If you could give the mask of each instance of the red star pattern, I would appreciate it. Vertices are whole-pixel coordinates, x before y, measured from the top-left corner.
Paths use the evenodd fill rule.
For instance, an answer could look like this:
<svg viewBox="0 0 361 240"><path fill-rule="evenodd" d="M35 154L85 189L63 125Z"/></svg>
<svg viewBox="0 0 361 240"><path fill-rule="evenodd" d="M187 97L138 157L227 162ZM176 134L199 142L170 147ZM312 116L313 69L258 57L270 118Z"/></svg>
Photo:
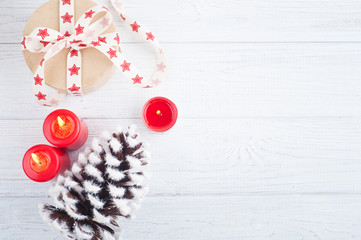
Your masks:
<svg viewBox="0 0 361 240"><path fill-rule="evenodd" d="M121 44L120 43L120 41L119 34L117 33L115 38L113 39L117 41L117 45Z"/></svg>
<svg viewBox="0 0 361 240"><path fill-rule="evenodd" d="M63 18L63 23L69 22L69 23L73 22L71 20L73 17L73 15L71 15L67 12L66 11L65 15L61 16L62 20Z"/></svg>
<svg viewBox="0 0 361 240"><path fill-rule="evenodd" d="M71 0L62 0L64 6L66 4L71 5Z"/></svg>
<svg viewBox="0 0 361 240"><path fill-rule="evenodd" d="M50 36L48 33L46 28L44 29L39 29L39 34L38 32L37 36L40 36L44 41L45 37Z"/></svg>
<svg viewBox="0 0 361 240"><path fill-rule="evenodd" d="M44 46L45 47L50 43L45 41L40 41L40 44L41 42Z"/></svg>
<svg viewBox="0 0 361 240"><path fill-rule="evenodd" d="M84 44L79 44L79 47L86 47L88 45Z"/></svg>
<svg viewBox="0 0 361 240"><path fill-rule="evenodd" d="M39 100L46 100L46 95L41 93L40 91L37 95L36 93L35 95L38 99Z"/></svg>
<svg viewBox="0 0 361 240"><path fill-rule="evenodd" d="M64 35L66 37L70 37L71 35L67 30Z"/></svg>
<svg viewBox="0 0 361 240"><path fill-rule="evenodd" d="M161 64L157 64L158 71L164 72L164 70L166 67L167 66L162 63L164 62L159 63Z"/></svg>
<svg viewBox="0 0 361 240"><path fill-rule="evenodd" d="M70 76L74 75L78 75L79 73L78 72L80 69L80 67L77 67L74 63L73 67L68 69L70 72Z"/></svg>
<svg viewBox="0 0 361 240"><path fill-rule="evenodd" d="M21 43L26 50L25 40L27 39L24 37L23 37L23 41Z"/></svg>
<svg viewBox="0 0 361 240"><path fill-rule="evenodd" d="M57 40L58 41L60 41L64 39L65 37L66 36L62 36L58 35Z"/></svg>
<svg viewBox="0 0 361 240"><path fill-rule="evenodd" d="M43 58L40 63L40 66L43 66L44 61L46 60Z"/></svg>
<svg viewBox="0 0 361 240"><path fill-rule="evenodd" d="M133 31L138 32L138 30L140 26L141 25L138 25L136 21L132 24L129 25L131 26Z"/></svg>
<svg viewBox="0 0 361 240"><path fill-rule="evenodd" d="M100 42L107 43L106 41L106 37L101 38L103 37L98 37L98 41Z"/></svg>
<svg viewBox="0 0 361 240"><path fill-rule="evenodd" d="M116 53L117 51L110 48L109 47L109 51L107 52L109 55L109 56L111 60L114 56L116 58L117 57Z"/></svg>
<svg viewBox="0 0 361 240"><path fill-rule="evenodd" d="M84 29L84 27L82 27L79 23L77 28L75 28L76 34L77 35L82 34Z"/></svg>
<svg viewBox="0 0 361 240"><path fill-rule="evenodd" d="M34 77L35 85L42 85L43 78L40 78L40 77L38 73L36 77Z"/></svg>
<svg viewBox="0 0 361 240"><path fill-rule="evenodd" d="M100 46L100 45L99 41L92 41L91 43L94 47L99 46Z"/></svg>
<svg viewBox="0 0 361 240"><path fill-rule="evenodd" d="M76 92L79 91L80 87L77 87L74 83L71 88L68 88L68 90L72 92Z"/></svg>
<svg viewBox="0 0 361 240"><path fill-rule="evenodd" d="M153 41L154 41L154 37L155 38L153 34L150 32L145 34L147 35L147 38L146 40L150 40L149 39Z"/></svg>
<svg viewBox="0 0 361 240"><path fill-rule="evenodd" d="M77 40L73 39L75 40L71 41L70 40L70 44L76 44L82 42L81 40Z"/></svg>
<svg viewBox="0 0 361 240"><path fill-rule="evenodd" d="M95 12L93 10L89 10L91 11L85 12L85 18L92 18L92 17Z"/></svg>
<svg viewBox="0 0 361 240"><path fill-rule="evenodd" d="M139 83L140 85L141 83L141 79L142 81L143 77L141 77L137 74L135 78L132 78L133 82L133 84Z"/></svg>
<svg viewBox="0 0 361 240"><path fill-rule="evenodd" d="M70 57L77 56L78 56L78 50L74 49L70 51Z"/></svg>
<svg viewBox="0 0 361 240"><path fill-rule="evenodd" d="M128 63L124 60L123 64L119 65L123 68L123 72L128 71L130 71L130 67L131 63Z"/></svg>
<svg viewBox="0 0 361 240"><path fill-rule="evenodd" d="M120 15L121 17L125 22L126 18L121 14Z"/></svg>

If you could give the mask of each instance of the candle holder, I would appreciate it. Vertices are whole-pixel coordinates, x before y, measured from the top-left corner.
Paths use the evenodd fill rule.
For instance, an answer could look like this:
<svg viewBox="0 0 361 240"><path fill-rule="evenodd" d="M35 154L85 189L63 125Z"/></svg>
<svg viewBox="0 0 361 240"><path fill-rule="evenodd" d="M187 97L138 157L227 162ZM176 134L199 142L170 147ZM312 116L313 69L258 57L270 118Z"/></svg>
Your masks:
<svg viewBox="0 0 361 240"><path fill-rule="evenodd" d="M142 116L144 124L151 130L157 132L163 132L167 131L173 127L177 120L178 115L178 111L176 106L173 102L166 98L162 97L156 97L149 100L143 107Z"/></svg>
<svg viewBox="0 0 361 240"><path fill-rule="evenodd" d="M68 155L64 150L46 145L41 144L31 147L25 154L23 158L22 166L25 173L31 180L38 182L45 182L50 180L70 167L70 159Z"/></svg>
<svg viewBox="0 0 361 240"><path fill-rule="evenodd" d="M59 109L49 114L45 120L43 126L43 131L44 135L48 142L58 147L63 148L70 150L75 150L79 148L84 145L88 137L88 128L85 122L74 114L74 113L68 110L63 109Z"/></svg>

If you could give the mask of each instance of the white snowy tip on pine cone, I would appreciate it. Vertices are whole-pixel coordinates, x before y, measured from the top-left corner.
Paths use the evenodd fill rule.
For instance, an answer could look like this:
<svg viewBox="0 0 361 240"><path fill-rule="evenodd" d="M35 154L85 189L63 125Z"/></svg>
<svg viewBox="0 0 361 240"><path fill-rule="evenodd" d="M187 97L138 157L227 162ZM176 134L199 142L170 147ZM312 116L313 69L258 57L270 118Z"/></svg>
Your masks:
<svg viewBox="0 0 361 240"><path fill-rule="evenodd" d="M56 181L56 184L60 184L59 185L64 183L65 179L64 176L60 175L58 175L58 177Z"/></svg>
<svg viewBox="0 0 361 240"><path fill-rule="evenodd" d="M123 132L123 128L121 126L117 126L116 130L116 134L117 133L119 134Z"/></svg>
<svg viewBox="0 0 361 240"><path fill-rule="evenodd" d="M114 199L114 202L119 209L120 212L125 216L127 216L131 214L131 209L128 205L128 200L124 199Z"/></svg>
<svg viewBox="0 0 361 240"><path fill-rule="evenodd" d="M96 186L93 182L89 181L84 181L83 184L85 190L91 193L96 194L102 189L97 185Z"/></svg>
<svg viewBox="0 0 361 240"><path fill-rule="evenodd" d="M118 198L119 198L123 197L125 192L125 188L119 188L113 185L109 184L108 187L109 188L109 192L113 197Z"/></svg>
<svg viewBox="0 0 361 240"><path fill-rule="evenodd" d="M85 172L89 175L95 178L100 182L104 182L104 179L103 179L101 171L92 165L87 165L85 168Z"/></svg>
<svg viewBox="0 0 361 240"><path fill-rule="evenodd" d="M132 194L134 197L133 199L136 200L141 200L144 196L145 194L144 189L139 189L132 187L130 188L129 189L129 190Z"/></svg>
<svg viewBox="0 0 361 240"><path fill-rule="evenodd" d="M147 158L148 159L152 157L151 153L148 151L144 150L143 153L144 158Z"/></svg>
<svg viewBox="0 0 361 240"><path fill-rule="evenodd" d="M76 162L75 162L72 167L71 170L74 175L78 175L81 171L81 169L78 163Z"/></svg>
<svg viewBox="0 0 361 240"><path fill-rule="evenodd" d="M104 132L103 131L102 136L106 141L109 141L112 137L112 135L108 132Z"/></svg>
<svg viewBox="0 0 361 240"><path fill-rule="evenodd" d="M125 175L121 172L118 170L114 169L110 167L109 166L106 170L107 173L109 177L110 178L116 181L119 181L123 179Z"/></svg>
<svg viewBox="0 0 361 240"><path fill-rule="evenodd" d="M106 225L110 224L110 223L113 219L111 217L107 217L100 213L97 209L93 209L94 219L94 220L103 224Z"/></svg>
<svg viewBox="0 0 361 240"><path fill-rule="evenodd" d="M64 173L63 173L65 177L72 177L73 175L71 171L67 170L65 170Z"/></svg>
<svg viewBox="0 0 361 240"><path fill-rule="evenodd" d="M142 166L141 164L141 160L135 157L131 156L127 156L126 159L129 163L132 169L133 168L138 168Z"/></svg>
<svg viewBox="0 0 361 240"><path fill-rule="evenodd" d="M143 177L145 176L136 173L132 173L131 175L131 179L133 183L133 184L137 185L141 185L143 182L145 178Z"/></svg>
<svg viewBox="0 0 361 240"><path fill-rule="evenodd" d="M133 210L131 211L135 211L140 210L138 209L142 206L140 204L133 202L129 202L128 206L129 204L129 207Z"/></svg>
<svg viewBox="0 0 361 240"><path fill-rule="evenodd" d="M122 145L117 139L113 138L109 141L110 146L115 153L117 153L122 150Z"/></svg>
<svg viewBox="0 0 361 240"><path fill-rule="evenodd" d="M99 198L90 194L87 195L87 196L90 202L95 208L100 209L104 207L104 203L100 200L99 199Z"/></svg>
<svg viewBox="0 0 361 240"><path fill-rule="evenodd" d="M84 150L85 157L86 156L88 156L92 151L90 147L88 145Z"/></svg>
<svg viewBox="0 0 361 240"><path fill-rule="evenodd" d="M87 216L81 215L76 212L75 211L76 208L74 204L71 205L67 204L65 206L65 210L69 216L73 218L73 219L80 220L84 220L88 218Z"/></svg>
<svg viewBox="0 0 361 240"><path fill-rule="evenodd" d="M100 145L99 140L98 138L94 138L92 141L92 147L95 152L100 153L103 151L103 147Z"/></svg>
<svg viewBox="0 0 361 240"><path fill-rule="evenodd" d="M40 215L45 222L50 223L51 223L52 219L50 218L50 214L49 212L45 210L44 206L46 205L42 204L38 204L38 207Z"/></svg>
<svg viewBox="0 0 361 240"><path fill-rule="evenodd" d="M103 238L101 239L106 240L121 240L118 238L114 235L107 231L104 231L103 234Z"/></svg>
<svg viewBox="0 0 361 240"><path fill-rule="evenodd" d="M94 232L92 228L88 225L84 224L80 225L79 223L76 223L74 229L77 236L77 237L82 239L89 240L94 236Z"/></svg>
<svg viewBox="0 0 361 240"><path fill-rule="evenodd" d="M78 182L75 181L71 178L73 177L68 177L65 179L64 186L68 188L68 189L72 189L79 193L81 193L83 189L78 183Z"/></svg>
<svg viewBox="0 0 361 240"><path fill-rule="evenodd" d="M57 185L52 186L54 187L49 188L49 189L48 193L51 198L53 198L55 206L60 209L64 209L65 208L64 203L64 201L62 197L62 193L65 188L63 186Z"/></svg>
<svg viewBox="0 0 361 240"><path fill-rule="evenodd" d="M97 165L101 163L101 159L100 158L96 153L92 152L89 156L88 158L90 163L94 165Z"/></svg>
<svg viewBox="0 0 361 240"><path fill-rule="evenodd" d="M87 163L87 158L85 154L83 153L79 153L78 158L78 162L80 165L81 166L85 166Z"/></svg>
<svg viewBox="0 0 361 240"><path fill-rule="evenodd" d="M129 146L130 147L132 148L136 146L140 143L137 139L135 139L130 136L128 136L127 139L126 139Z"/></svg>
<svg viewBox="0 0 361 240"><path fill-rule="evenodd" d="M106 154L105 158L106 160L106 165L110 166L114 166L116 167L120 165L122 163L119 160L112 155L110 154Z"/></svg>

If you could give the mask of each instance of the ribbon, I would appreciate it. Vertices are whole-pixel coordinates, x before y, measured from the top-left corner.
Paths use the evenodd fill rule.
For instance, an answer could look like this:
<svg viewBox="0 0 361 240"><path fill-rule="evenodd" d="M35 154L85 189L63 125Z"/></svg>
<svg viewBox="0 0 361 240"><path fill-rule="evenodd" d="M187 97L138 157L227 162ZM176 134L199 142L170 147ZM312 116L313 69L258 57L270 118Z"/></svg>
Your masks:
<svg viewBox="0 0 361 240"><path fill-rule="evenodd" d="M44 106L57 106L67 94L49 87L45 83L45 68L46 62L65 48L70 48L67 58L67 93L77 96L83 95L81 83L81 74L82 70L81 61L81 50L90 47L94 48L106 55L121 72L130 80L133 85L145 88L150 88L159 85L165 77L166 61L163 51L154 35L141 24L125 15L123 11L123 6L120 0L111 0L113 6L120 15L121 18L130 29L134 33L138 34L141 39L145 41L150 42L157 55L156 66L151 78L146 78L138 70L132 62L128 60L120 49L120 34L117 32L102 34L108 29L112 22L112 18L111 14L107 8L103 6L96 6L89 9L74 23L74 0L59 0L60 20L60 32L46 27L39 27L33 30L30 35L24 36L21 44L23 50L27 50L35 53L45 53L34 75L33 88L35 97L38 103ZM91 24L95 15L106 12L103 17Z"/></svg>

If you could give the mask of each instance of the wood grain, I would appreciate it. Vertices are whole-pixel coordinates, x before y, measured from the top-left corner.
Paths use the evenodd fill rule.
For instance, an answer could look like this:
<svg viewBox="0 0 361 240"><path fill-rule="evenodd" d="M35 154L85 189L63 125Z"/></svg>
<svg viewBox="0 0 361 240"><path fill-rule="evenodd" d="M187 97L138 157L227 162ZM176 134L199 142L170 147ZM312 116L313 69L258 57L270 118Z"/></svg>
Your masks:
<svg viewBox="0 0 361 240"><path fill-rule="evenodd" d="M281 0L199 0L195 1L185 0L168 1L164 0L155 0L151 2L138 0L139 1L125 1L125 8L128 15L147 26L158 35L162 42L301 42L351 42L360 41L361 16L359 12L361 2L357 0L332 0L324 1L302 0L297 1ZM0 8L3 21L12 24L2 24L0 29L2 34L0 43L15 43L19 42L26 22L33 12L47 0L28 1L24 0L11 1L2 0ZM130 34L124 30L119 17L113 12L115 21L122 32L123 41L130 42L138 41ZM110 5L108 0L95 0L100 4Z"/></svg>

